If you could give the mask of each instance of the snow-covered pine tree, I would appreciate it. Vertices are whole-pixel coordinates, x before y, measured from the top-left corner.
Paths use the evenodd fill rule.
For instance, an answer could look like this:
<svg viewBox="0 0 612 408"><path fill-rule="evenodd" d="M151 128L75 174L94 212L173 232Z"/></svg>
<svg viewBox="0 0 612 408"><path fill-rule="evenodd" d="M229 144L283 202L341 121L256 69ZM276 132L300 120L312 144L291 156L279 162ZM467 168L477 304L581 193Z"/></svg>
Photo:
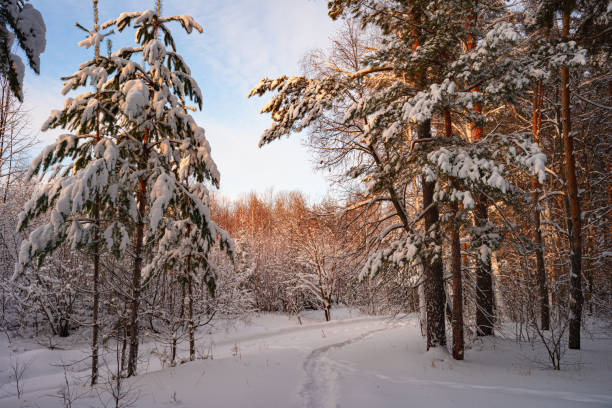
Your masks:
<svg viewBox="0 0 612 408"><path fill-rule="evenodd" d="M361 20L363 25L376 25L383 34L383 45L366 57L360 70L323 78L283 77L273 80L264 79L249 95L261 95L270 91L277 93L261 112L271 114L274 123L262 136L261 145L308 126L342 108L345 114L333 116L344 125L362 122L356 128L361 138L355 150L363 152L374 145L378 149L373 165L358 165L347 173L362 181L371 200L386 189L403 225L401 230L393 226L383 232L380 237L387 242L382 249L373 252L363 271L363 276L372 276L389 264L423 268L426 281L428 347L445 345L444 298L440 225L447 217L439 218L439 206L458 201L468 210L473 209L476 194L486 194L490 204L518 192L510 182L509 174L521 168L543 180L545 158L527 135L488 135L480 143L467 144L467 136L441 139L432 131L430 122L450 110L458 121L486 126L486 115L472 109L478 104L498 106L524 88L537 70L517 57L517 47L520 37L510 17L492 19L473 48L464 53L462 41L469 37L466 22L477 5L464 2L392 1L330 1L330 15L334 17L349 14ZM404 204L396 205L390 187L395 180L414 180L423 190L422 211L409 219ZM472 228L472 243L483 262L487 262L500 237L489 222L485 228ZM492 2L482 6L484 15L500 16L500 4ZM361 83L367 83L359 92L354 92ZM476 83L480 90L475 92Z"/></svg>
<svg viewBox="0 0 612 408"><path fill-rule="evenodd" d="M121 32L133 22L136 30L138 47L125 47L110 55L83 63L76 73L66 79L64 92L86 85L88 81L96 86L97 93L87 92L74 98L67 98L64 110L53 112L43 128L64 127L75 133L61 136L56 143L46 148L32 163L30 174L45 173L51 166L73 160L45 176L46 183L27 205L21 219L20 228L25 228L29 221L47 210L51 210L51 222L38 228L23 242L16 271L17 275L36 258L40 263L48 253L66 240L77 248L92 243L91 211L95 208L94 196L99 204L103 243L116 257L123 257L128 253L133 256L130 309L130 346L127 375L136 375L138 348L138 320L142 277L157 271L162 259L167 263L175 262L179 254L167 243L198 235L189 248L195 248L190 258L195 270L209 270L205 253L221 234L221 246L230 247L229 237L210 219L205 182L218 186L219 175L203 130L189 113L184 101L189 98L201 108L202 98L200 90L183 58L178 54L167 23L178 21L188 33L203 30L192 18L184 15L161 17L154 11L148 11L124 13L117 18L104 23L102 30L114 26ZM103 38L102 34L93 31L80 45L87 46L98 44ZM210 273L207 278L208 287L214 288L214 274ZM96 142L96 123L100 126L101 141ZM163 42L158 39L158 32L163 34ZM96 122L96 111L101 114Z"/></svg>
<svg viewBox="0 0 612 408"><path fill-rule="evenodd" d="M25 0L0 0L0 75L8 78L11 90L19 100L23 102L23 82L25 67L20 57L10 51L16 38L19 46L25 53L29 65L34 72L40 73L40 54L44 52L46 44L46 28L41 13Z"/></svg>
<svg viewBox="0 0 612 408"><path fill-rule="evenodd" d="M232 249L230 237L210 219L206 181L217 187L219 183L219 172L210 155L210 146L202 129L188 112L187 99L192 100L201 110L202 96L197 83L190 75L190 69L177 51L168 23L179 22L188 34L195 30L202 32L202 28L189 15L164 16L159 15L159 1L157 11L127 12L103 24L103 28L114 26L121 32L133 23L138 47L125 47L112 54L111 58L120 68L120 74L115 76L115 87L121 89L123 98L118 102L123 115L118 123L124 128L120 144L124 144L130 158L126 172L129 176L126 180L134 193L136 208L133 216L135 223L132 237L134 258L132 277L132 302L130 314L130 350L128 360L128 375L135 375L138 355L138 312L142 276L146 278L163 263L176 262L181 256L189 261L187 275L201 270L209 288L214 289L214 272L208 262L207 252L214 243L219 242L222 247ZM172 250L172 240L190 241L184 254ZM142 65L134 61L134 57L142 57ZM149 253L153 256L145 262L145 253ZM163 42L157 38L163 35Z"/></svg>
<svg viewBox="0 0 612 408"><path fill-rule="evenodd" d="M60 136L56 143L45 148L33 162L29 172L29 177L45 173L51 166L55 168L21 214L19 229L24 230L33 219L50 210L51 216L50 224L39 225L21 245L19 261L16 266L16 277L37 257L39 265L48 253L52 252L64 242L69 243L73 249L84 248L91 254L93 266L92 370L91 383L95 385L98 375L98 314L99 302L98 285L100 269L101 237L102 224L108 225L114 217L115 193L120 187L112 182L116 169L118 149L113 140L104 136L112 133L114 117L109 114L115 92L103 89L108 72L99 51L100 42L106 35L98 33L97 10L97 0L94 0L94 27L91 31L78 24L87 34L87 38L78 45L88 47L93 45L95 49L94 59L85 62L75 74L66 78L64 93L79 86L86 86L88 77L91 85L95 87L95 92L87 92L76 97L66 99L64 111L54 111L49 119L43 126L43 130L60 127L74 133ZM70 158L74 161L68 164L62 164Z"/></svg>
<svg viewBox="0 0 612 408"><path fill-rule="evenodd" d="M95 203L94 202L93 213L94 233L92 249L93 265L93 275L92 290L93 294L92 315L92 344L91 385L97 384L98 375L98 361L99 347L98 343L99 331L99 323L98 319L99 309L99 299L100 295L99 290L100 266L100 207L98 203L98 197L94 197ZM93 0L93 8L94 22L93 33L99 34L99 19L98 0ZM96 112L96 133L95 138L98 143L101 139L102 135L100 133L99 118L100 114L99 109ZM100 44L98 40L94 45L96 61L100 58ZM98 99L100 95L95 95Z"/></svg>

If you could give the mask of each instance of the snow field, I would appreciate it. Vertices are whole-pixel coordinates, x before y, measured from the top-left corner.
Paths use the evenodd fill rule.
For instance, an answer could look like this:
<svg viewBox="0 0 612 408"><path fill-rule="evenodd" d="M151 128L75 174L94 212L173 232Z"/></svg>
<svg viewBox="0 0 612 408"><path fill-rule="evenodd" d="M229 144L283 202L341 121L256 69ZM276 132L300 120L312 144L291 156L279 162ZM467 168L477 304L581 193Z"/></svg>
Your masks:
<svg viewBox="0 0 612 408"><path fill-rule="evenodd" d="M462 362L454 361L445 350L425 351L416 316L394 318L365 316L351 310L332 310L332 323L321 322L322 312L303 313L299 318L278 314L258 314L251 321L219 326L198 334L197 350L212 352L212 358L163 368L157 358L148 351L161 346L149 341L142 345L142 353L149 361L142 364L140 375L127 381L138 397L136 407L301 407L316 408L339 407L507 407L612 407L612 339L586 340L583 350L566 356L567 365L558 373L546 367L541 350L498 338L475 342ZM70 379L81 384L86 383L88 373L87 344L67 349L49 350L23 339L14 339L10 345L5 336L0 343L0 406L4 408L34 406L43 408L63 406L55 394L64 384L63 369L56 364L78 361L70 370ZM24 393L21 399L15 397L15 383L10 374L10 367L16 361L29 363L23 378ZM75 407L101 406L99 399L87 386L74 384L73 388L86 395L74 402ZM179 354L182 358L188 354L183 348Z"/></svg>

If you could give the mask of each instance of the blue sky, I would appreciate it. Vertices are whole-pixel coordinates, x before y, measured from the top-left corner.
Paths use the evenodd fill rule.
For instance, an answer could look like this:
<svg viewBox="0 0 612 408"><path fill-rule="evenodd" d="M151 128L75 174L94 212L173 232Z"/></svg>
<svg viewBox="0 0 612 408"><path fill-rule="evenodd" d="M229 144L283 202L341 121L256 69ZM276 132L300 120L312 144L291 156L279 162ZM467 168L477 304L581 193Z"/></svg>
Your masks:
<svg viewBox="0 0 612 408"><path fill-rule="evenodd" d="M203 26L204 34L182 35L182 29L174 29L178 50L183 54L204 94L203 111L194 115L200 126L204 127L212 147L212 153L221 173L221 194L234 197L250 191L263 192L272 189L276 191L301 190L313 199L321 198L328 192L328 183L322 174L314 172L311 155L303 144L305 135L295 135L259 149L257 145L260 135L270 122L268 116L260 115L259 111L268 98L246 99L248 92L263 76L274 77L282 74L293 75L300 74L299 61L307 51L316 48L326 48L340 24L330 20L326 13L327 0L164 0L163 14L190 14ZM33 0L33 4L42 12L47 28L47 47L41 58L41 75L37 76L31 71L26 72L25 85L26 108L31 111L33 132L37 133L42 145L51 142L60 132L37 132L51 109L60 109L63 105L61 77L74 73L80 63L90 58L92 51L77 47L77 43L84 38L84 33L73 25L76 21L87 27L92 25L91 3L87 0L63 0L49 1ZM118 16L121 12L141 10L154 7L154 0L99 0L101 22ZM133 30L126 34L113 36L113 48L133 44Z"/></svg>

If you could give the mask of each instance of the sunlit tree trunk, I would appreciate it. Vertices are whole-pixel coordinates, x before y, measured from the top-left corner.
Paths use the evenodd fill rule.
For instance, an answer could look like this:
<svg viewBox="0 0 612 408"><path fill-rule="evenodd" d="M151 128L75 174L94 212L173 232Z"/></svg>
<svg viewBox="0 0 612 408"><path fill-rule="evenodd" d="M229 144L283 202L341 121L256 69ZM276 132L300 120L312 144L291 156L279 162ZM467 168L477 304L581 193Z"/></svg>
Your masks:
<svg viewBox="0 0 612 408"><path fill-rule="evenodd" d="M536 260L536 279L538 287L538 293L540 301L540 318L542 330L549 330L550 326L550 309L548 297L548 288L545 265L541 227L541 216L539 204L539 193L540 185L537 179L533 177L532 182L533 193L532 198L534 207L533 211L534 233L534 240ZM539 144L539 132L541 124L541 109L543 94L543 88L541 80L534 89L534 96L532 124L532 132L535 139Z"/></svg>
<svg viewBox="0 0 612 408"><path fill-rule="evenodd" d="M573 136L571 130L570 96L569 81L569 69L566 65L561 70L561 105L562 133L564 144L565 163L570 220L570 303L569 330L569 349L580 349L580 330L583 301L582 284L582 226L574 155ZM564 8L562 19L562 37L567 38L569 34L570 16L571 10Z"/></svg>

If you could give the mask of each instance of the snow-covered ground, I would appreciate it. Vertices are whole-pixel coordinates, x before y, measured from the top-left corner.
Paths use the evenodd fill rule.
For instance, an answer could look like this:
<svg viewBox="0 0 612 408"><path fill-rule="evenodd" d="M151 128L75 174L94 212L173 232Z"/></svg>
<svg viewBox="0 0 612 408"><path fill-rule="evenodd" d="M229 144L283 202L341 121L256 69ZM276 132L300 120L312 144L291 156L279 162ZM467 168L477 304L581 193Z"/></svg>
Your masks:
<svg viewBox="0 0 612 408"><path fill-rule="evenodd" d="M582 351L567 353L562 371L553 371L547 366L543 350L499 338L476 342L466 353L466 361L458 362L442 351L426 352L416 317L393 318L364 316L352 310L332 310L333 322L321 322L321 312L301 314L301 323L296 317L277 314L261 314L230 327L218 327L199 334L198 351L213 357L162 369L161 362L149 351L156 346L149 342L142 347L141 375L128 381L138 407L361 407L556 407L612 407L612 339L584 337ZM57 392L65 385L64 370L57 364L74 363L67 371L71 381L86 383L88 364L86 344L68 349L49 350L30 340L12 338L11 344L5 336L0 342L0 407L62 407L63 403ZM84 394L72 404L76 407L101 406L108 396L100 385L97 394L84 385L72 385L72 394ZM11 370L16 362L27 366L22 379L23 395L19 400L16 396L16 385Z"/></svg>

